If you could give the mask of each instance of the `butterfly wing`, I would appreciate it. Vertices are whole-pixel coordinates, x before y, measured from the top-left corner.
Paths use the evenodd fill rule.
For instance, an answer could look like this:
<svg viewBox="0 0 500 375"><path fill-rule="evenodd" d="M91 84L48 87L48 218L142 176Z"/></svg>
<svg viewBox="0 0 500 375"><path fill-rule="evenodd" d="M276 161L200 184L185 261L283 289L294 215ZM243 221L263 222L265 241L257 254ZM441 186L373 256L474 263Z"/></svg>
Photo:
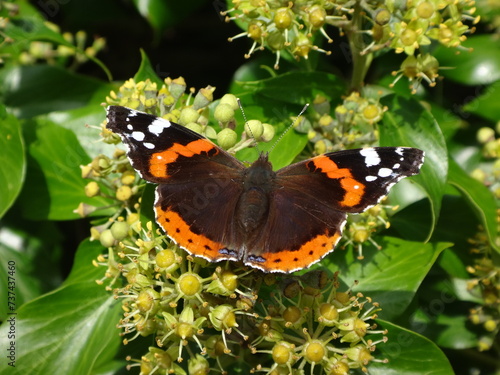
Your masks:
<svg viewBox="0 0 500 375"><path fill-rule="evenodd" d="M332 250L340 238L346 219L346 213L360 213L379 202L388 192L391 186L401 179L418 173L424 159L424 152L415 148L393 147L379 147L344 151L326 154L285 167L277 172L276 187L270 199L269 216L259 240L251 246L246 260L247 264L267 271L290 272L306 267L318 261Z"/></svg>
<svg viewBox="0 0 500 375"><path fill-rule="evenodd" d="M241 174L244 169L243 164L202 136L180 125L158 117L120 106L109 106L107 112L108 128L120 136L129 149L127 154L133 166L145 180L159 184L156 191L155 210L157 222L174 241L189 252L212 261L227 259L237 259L238 254L226 249L234 247L237 236L233 226L234 211L242 190Z"/></svg>

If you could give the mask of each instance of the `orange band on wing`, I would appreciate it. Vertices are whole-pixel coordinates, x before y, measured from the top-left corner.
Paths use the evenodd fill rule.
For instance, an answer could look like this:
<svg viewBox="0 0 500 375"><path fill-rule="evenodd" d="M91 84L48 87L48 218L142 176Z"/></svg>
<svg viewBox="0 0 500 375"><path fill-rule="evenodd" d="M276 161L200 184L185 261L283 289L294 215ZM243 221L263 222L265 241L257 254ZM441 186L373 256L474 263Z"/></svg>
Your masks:
<svg viewBox="0 0 500 375"><path fill-rule="evenodd" d="M295 251L287 250L281 251L277 253L267 253L262 256L266 260L263 262L250 262L256 267L263 269L268 272L290 272L306 268L320 260L326 255L333 250L341 235L340 233L335 233L332 237L325 234L316 236L306 243L300 249Z"/></svg>
<svg viewBox="0 0 500 375"><path fill-rule="evenodd" d="M167 165L176 161L179 156L191 157L196 154L200 154L204 152L208 152L211 150L216 149L212 143L204 139L199 139L191 142L186 145L182 145L178 143L174 143L169 149L151 155L149 171L154 176L160 178L168 178L167 169Z"/></svg>
<svg viewBox="0 0 500 375"><path fill-rule="evenodd" d="M225 256L218 251L224 247L221 244L213 241L202 235L196 234L191 231L190 227L182 218L179 214L173 211L164 210L159 207L155 207L156 216L156 220L170 237L180 246L185 249L190 253L196 256L200 256L211 261L216 261L225 257Z"/></svg>
<svg viewBox="0 0 500 375"><path fill-rule="evenodd" d="M365 189L365 185L356 180L352 175L349 169L345 168L339 168L336 163L326 156L320 156L312 159L312 160L316 168L320 169L326 174L328 178L340 180L341 187L346 191L343 199L340 203L344 206L353 207L360 203Z"/></svg>

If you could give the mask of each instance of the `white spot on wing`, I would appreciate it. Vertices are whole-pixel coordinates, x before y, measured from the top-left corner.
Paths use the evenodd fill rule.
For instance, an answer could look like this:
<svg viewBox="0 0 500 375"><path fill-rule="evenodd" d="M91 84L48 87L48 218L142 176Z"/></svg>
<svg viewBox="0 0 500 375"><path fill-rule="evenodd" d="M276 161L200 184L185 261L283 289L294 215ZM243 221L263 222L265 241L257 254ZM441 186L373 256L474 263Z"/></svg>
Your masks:
<svg viewBox="0 0 500 375"><path fill-rule="evenodd" d="M135 131L131 133L132 138L136 139L135 140L140 142L144 140L145 136L146 135L142 132L138 131Z"/></svg>
<svg viewBox="0 0 500 375"><path fill-rule="evenodd" d="M375 176L366 176L365 179L367 182L371 182L376 180L378 178Z"/></svg>
<svg viewBox="0 0 500 375"><path fill-rule="evenodd" d="M149 132L157 136L158 136L162 133L164 129L170 127L171 123L167 120L160 118L156 118L148 127Z"/></svg>
<svg viewBox="0 0 500 375"><path fill-rule="evenodd" d="M128 124L127 127L128 130L133 130L133 126L130 124Z"/></svg>
<svg viewBox="0 0 500 375"><path fill-rule="evenodd" d="M144 142L143 144L146 148L150 149L154 149L155 148L154 144L148 142Z"/></svg>
<svg viewBox="0 0 500 375"><path fill-rule="evenodd" d="M381 160L376 150L372 148L365 148L367 149L362 149L360 152L361 155L365 157L365 163L367 167L378 165L381 161Z"/></svg>
<svg viewBox="0 0 500 375"><path fill-rule="evenodd" d="M396 163L395 165L394 163L393 170L396 169L400 168L400 164L398 163Z"/></svg>
<svg viewBox="0 0 500 375"><path fill-rule="evenodd" d="M383 177L387 177L391 175L392 174L392 170L388 168L380 168L378 172L378 176Z"/></svg>

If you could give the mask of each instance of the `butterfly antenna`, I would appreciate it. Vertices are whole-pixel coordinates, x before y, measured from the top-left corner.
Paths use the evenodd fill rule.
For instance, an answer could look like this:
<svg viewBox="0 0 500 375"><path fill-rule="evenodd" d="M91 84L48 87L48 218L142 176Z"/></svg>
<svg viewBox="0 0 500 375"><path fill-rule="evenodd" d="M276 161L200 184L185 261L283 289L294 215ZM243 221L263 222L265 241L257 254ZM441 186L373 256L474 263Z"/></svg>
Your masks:
<svg viewBox="0 0 500 375"><path fill-rule="evenodd" d="M245 125L249 124L245 113L243 107L239 98L236 99L241 112L244 119ZM250 126L248 126L248 129L251 135L255 142L255 147L258 151L258 144L256 139L255 136L254 136Z"/></svg>
<svg viewBox="0 0 500 375"><path fill-rule="evenodd" d="M281 140L287 132L297 124L299 120L301 115L306 111L309 105L309 103L306 103L306 104L300 112L293 123L288 126L278 138L271 147L269 152L275 148L275 147Z"/></svg>

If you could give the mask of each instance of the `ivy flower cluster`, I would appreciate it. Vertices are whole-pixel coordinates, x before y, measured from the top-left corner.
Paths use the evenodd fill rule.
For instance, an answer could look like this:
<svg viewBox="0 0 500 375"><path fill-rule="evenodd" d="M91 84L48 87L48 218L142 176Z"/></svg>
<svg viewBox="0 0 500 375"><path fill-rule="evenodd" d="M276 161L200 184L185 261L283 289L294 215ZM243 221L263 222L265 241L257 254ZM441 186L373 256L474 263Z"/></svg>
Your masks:
<svg viewBox="0 0 500 375"><path fill-rule="evenodd" d="M500 134L500 122L496 124L496 129L489 127L483 127L478 130L476 137L481 149L482 155L487 162L472 171L471 175L490 189L496 198L500 198L500 137L497 135Z"/></svg>
<svg viewBox="0 0 500 375"><path fill-rule="evenodd" d="M0 36L2 40L0 47L6 47L13 44L15 53L9 53L1 57L7 57L10 59L16 59L18 64L23 65L33 65L42 61L51 65L65 66L73 70L91 59L94 59L99 52L105 48L106 42L104 38L98 36L89 42L88 34L84 31L77 31L75 34L68 32L61 33L59 26L46 20L43 25L47 28L47 36L51 33L54 40L59 40L58 43L48 41L34 40L29 40L19 36L19 32L13 31L11 27L12 20L8 17L0 17ZM2 6L7 10L9 15L16 16L19 12L19 5L14 3L7 2L3 2Z"/></svg>
<svg viewBox="0 0 500 375"><path fill-rule="evenodd" d="M140 337L151 337L151 344L140 358L129 358L129 368L140 368L140 374L206 374L213 370L227 375L242 363L236 358L245 358L246 369L254 373L281 374L323 371L328 374L349 374L352 369L366 370L370 363L387 361L376 357L376 346L386 341L386 331L378 330L374 320L380 307L368 297L341 287L336 275L329 275L323 271L309 271L301 276L266 274L234 262L212 263L189 255L173 243L148 217L148 206L141 202L148 197L144 182L136 175L120 147L111 156L99 155L88 165L82 167L82 175L90 180L85 189L86 195L107 197L112 204L105 207L80 206L77 211L83 216L99 210L109 217L94 220L90 238L99 242L107 251L95 260L94 265L106 267L105 276L97 282L106 286L122 304L124 313L119 323L126 344ZM216 105L212 105L214 87L209 87L185 94L186 84L182 78L166 79L161 87L149 81L128 81L116 92L110 93L106 103L125 106L157 115L179 123L213 139L231 152L253 145L256 140L265 141L274 138L274 127L256 120L249 120L239 141L234 130L236 126L234 114L238 104L234 95L225 95ZM101 129L104 142L118 144L118 138L103 125ZM210 125L212 117L219 123L217 127Z"/></svg>
<svg viewBox="0 0 500 375"><path fill-rule="evenodd" d="M479 337L478 344L478 350L485 351L495 347L495 341L500 331L500 268L496 265L491 257L494 252L484 231L479 231L474 238L469 240L472 247L472 253L479 255L473 265L467 267L468 272L473 276L468 282L468 289L476 292L482 300L482 303L471 309L469 318L472 323L483 328L483 334ZM500 220L496 231L500 232ZM500 219L500 210L498 210L498 216Z"/></svg>
<svg viewBox="0 0 500 375"><path fill-rule="evenodd" d="M404 75L411 81L419 82L424 80L434 85L439 65L436 59L423 51L433 40L447 47L464 49L461 44L466 40L466 34L475 31L467 23L477 24L479 17L473 17L475 10L473 0L414 0L402 2L392 1L354 1L308 0L294 1L272 0L232 0L232 7L221 14L226 15L226 21L236 21L245 31L231 38L249 37L253 43L245 57L250 57L256 50L268 48L276 54L275 69L279 68L280 58L284 52L297 59L308 58L310 51L329 52L319 47L323 43L316 43L321 38L332 44L333 40L325 30L328 25L338 28L341 36L346 34L353 54L364 55L384 49L390 49L407 55L399 71L394 73L399 78Z"/></svg>
<svg viewBox="0 0 500 375"><path fill-rule="evenodd" d="M386 341L386 331L377 330L373 320L380 309L377 303L359 293L354 295L349 290L341 291L336 276L329 279L324 271L312 271L301 277L266 275L256 270L249 270L230 262L220 266L189 256L173 244L148 221L143 229L140 224L130 225L121 217L112 226L113 242L107 244L108 253L99 257L94 264L107 267L106 276L99 283L112 279L108 289L122 277L125 285L112 289L117 299L121 300L124 314L119 323L126 344L140 336L154 338L154 343L141 358L131 358L129 368L140 367L140 374L206 374L214 367L221 373L231 373L238 357L244 357L252 372L287 374L323 368L327 374L349 374L350 369L360 369L366 372L370 361L387 362L374 357L375 346Z"/></svg>

